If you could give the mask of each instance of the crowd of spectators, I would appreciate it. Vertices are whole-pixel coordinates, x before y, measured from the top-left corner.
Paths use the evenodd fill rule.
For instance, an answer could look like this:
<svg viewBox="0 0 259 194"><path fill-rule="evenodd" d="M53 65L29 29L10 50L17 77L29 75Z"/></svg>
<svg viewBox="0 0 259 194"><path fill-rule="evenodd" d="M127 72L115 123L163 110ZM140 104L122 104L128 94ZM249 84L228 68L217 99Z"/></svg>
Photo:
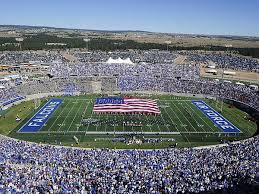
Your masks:
<svg viewBox="0 0 259 194"><path fill-rule="evenodd" d="M97 78L93 77L83 77L57 78L36 80L28 81L13 88L14 91L19 94L24 96L28 95L41 93L62 92L64 93L71 89L71 85L74 92L84 93L101 92L112 92L119 91L128 92L143 91L158 92L177 93L198 94L202 94L220 98L230 99L242 102L254 108L259 110L259 97L258 90L247 85L239 85L235 83L201 79L176 79L156 76L144 75L143 75L108 77ZM98 82L100 85L99 91L94 88L98 86ZM8 98L6 94L2 94L3 97ZM6 88L4 91L8 91Z"/></svg>
<svg viewBox="0 0 259 194"><path fill-rule="evenodd" d="M46 64L46 63L61 62L63 63L68 61L63 57L62 53L61 55L58 51L39 51L41 52L33 51L15 51L9 52L5 51L5 52L0 53L0 64L5 64L9 65L23 63L27 63L34 62Z"/></svg>
<svg viewBox="0 0 259 194"><path fill-rule="evenodd" d="M1 89L0 87L0 105L4 102L14 99L20 96L14 89L6 88Z"/></svg>
<svg viewBox="0 0 259 194"><path fill-rule="evenodd" d="M97 85L96 78L101 84L101 91L109 91L109 89L121 91L141 91L145 90L163 92L191 93L196 94L205 94L238 100L246 103L258 109L258 92L248 86L237 85L234 83L222 83L215 81L211 81L200 79L200 68L199 63L210 60L216 63L224 63L230 65L235 64L235 68L240 68L245 67L252 71L257 69L258 64L255 59L250 59L220 54L196 54L192 52L180 53L187 55L198 64L187 64L177 65L171 62L175 58L175 54L165 51L154 51L119 51L110 53L106 52L94 52L88 53L76 52L72 53L80 59L84 58L83 63L74 64L65 62L55 63L50 66L50 74L55 78L43 80L31 80L15 88L16 92L25 95L37 93L58 92L67 91L72 83L74 90L83 93L89 93L96 91L92 86ZM62 59L62 55L56 52L52 51L42 59L35 53L31 51L25 52L4 53L4 59L1 59L1 62L10 61L14 60L16 62L30 60L30 58L47 62L48 61ZM119 56L123 58L129 57L133 60L135 64L108 64L103 62L109 57L115 58ZM84 56L91 57L85 60Z"/></svg>
<svg viewBox="0 0 259 194"><path fill-rule="evenodd" d="M234 83L222 82L210 80L179 80L175 79L151 78L147 79L142 77L130 77L124 78L119 80L119 86L120 90L125 91L153 91L175 93L202 94L203 94L221 98L225 98L240 101L245 103L259 110L259 98L258 91L255 89L245 85L238 85Z"/></svg>
<svg viewBox="0 0 259 194"><path fill-rule="evenodd" d="M43 145L1 137L0 142L0 193L123 193L127 194L144 193L154 194L159 193L201 193L220 192L224 193L235 192L244 184L247 193L256 193L252 185L258 186L259 175L258 152L259 136L250 139L220 147L201 149L188 148L180 149L176 148L159 150L123 150L95 149L91 150ZM170 52L152 51L136 51L108 53L104 52L94 52L88 53L76 52L72 53L82 64L68 64L59 53L49 55L43 58L31 51L21 52L4 53L0 59L2 64L31 61L29 60L48 62L56 60L61 62L51 66L50 72L54 78L35 79L27 80L21 84L10 88L0 89L0 102L9 99L18 94L25 95L56 92L69 92L92 93L98 82L102 90L109 89L128 92L137 91L152 91L174 93L203 94L218 97L231 99L243 102L259 110L259 98L258 91L246 85L239 85L232 83L200 79L199 74L199 65L176 65L171 62L176 56ZM230 59L226 56L215 57L215 55L204 56L191 54L190 59L198 63L210 60L217 64L226 63L233 69L254 71L259 64L252 59L246 60L236 58ZM100 63L107 61L108 57L131 58L135 65Z"/></svg>
<svg viewBox="0 0 259 194"><path fill-rule="evenodd" d="M202 53L188 52L184 52L185 55L187 55L187 59L198 64L205 64L209 66L214 64L216 68L222 68L234 70L239 71L258 72L259 72L259 60L257 59L235 55L214 53L206 53L208 54Z"/></svg>
<svg viewBox="0 0 259 194"><path fill-rule="evenodd" d="M126 193L130 194L141 193L148 193L152 194L161 193L231 193L241 189L245 189L245 193L256 193L256 186L259 180L258 171L259 166L258 161L258 147L259 139L258 136L238 143L230 144L226 146L214 148L198 149L189 148L181 149L176 148L160 150L111 150L107 149L97 150L88 150L71 148L59 147L28 143L24 141L13 140L4 138L0 140L0 192L5 193L117 193Z"/></svg>
<svg viewBox="0 0 259 194"><path fill-rule="evenodd" d="M200 74L199 65L187 65L165 64L138 64L134 65L124 64L117 64L95 63L91 63L89 64L73 64L69 65L59 64L55 64L51 66L50 73L55 77L83 76L118 76L122 78L125 77L139 76L140 77L152 77L175 78L177 77L189 79L195 79L199 78Z"/></svg>
<svg viewBox="0 0 259 194"><path fill-rule="evenodd" d="M116 51L112 52L96 51L86 52L78 51L74 51L70 50L69 54L75 57L79 62L84 63L102 62L106 62L110 57L115 59L120 58L124 59L129 58L135 63L143 62L150 63L173 63L174 59L177 57L177 53L173 52L153 50L149 51L132 50L130 51ZM10 52L4 51L6 52L0 52L0 58L1 64L7 64L26 63L34 61L41 63L48 63L59 62L64 63L68 61L61 52L55 51L14 51Z"/></svg>
<svg viewBox="0 0 259 194"><path fill-rule="evenodd" d="M16 92L22 95L29 95L42 93L57 92L58 92L62 89L57 89L56 84L56 82L46 79L42 79L40 80L29 80L18 86L13 88Z"/></svg>
<svg viewBox="0 0 259 194"><path fill-rule="evenodd" d="M173 63L174 59L178 56L176 52L163 51L155 50L144 51L138 50L130 50L128 51L119 51L107 52L101 51L81 52L79 51L69 52L73 55L81 62L85 63L96 62L106 62L110 57L115 59L119 58L119 57L123 59L130 58L134 63L138 63L143 62L156 64L157 63Z"/></svg>
<svg viewBox="0 0 259 194"><path fill-rule="evenodd" d="M92 91L92 85L91 83L92 79L90 78L81 78L80 80L74 79L69 79L63 78L50 80L46 78L44 79L30 80L25 82L22 84L16 87L12 88L14 90L18 93L25 96L28 95L44 93L52 93L61 92L66 93L70 91L72 92L91 93Z"/></svg>
<svg viewBox="0 0 259 194"><path fill-rule="evenodd" d="M230 54L216 52L212 52L186 51L178 51L180 52L172 51L167 51L151 50L145 51L139 50L117 51L110 52L100 51L96 51L84 52L76 50L69 50L68 53L77 59L78 62L84 64L95 63L99 63L106 62L110 57L114 59L120 58L124 59L129 58L133 63L138 64L146 63L151 64L173 64L175 60L178 56L186 56L187 60L183 63L189 63L201 65L200 64L214 65L218 68L224 68L228 69L245 71L258 72L259 66L259 60L253 58ZM0 60L1 64L15 64L33 62L54 64L52 63L68 63L69 61L61 52L57 51L15 51L9 51L0 53Z"/></svg>

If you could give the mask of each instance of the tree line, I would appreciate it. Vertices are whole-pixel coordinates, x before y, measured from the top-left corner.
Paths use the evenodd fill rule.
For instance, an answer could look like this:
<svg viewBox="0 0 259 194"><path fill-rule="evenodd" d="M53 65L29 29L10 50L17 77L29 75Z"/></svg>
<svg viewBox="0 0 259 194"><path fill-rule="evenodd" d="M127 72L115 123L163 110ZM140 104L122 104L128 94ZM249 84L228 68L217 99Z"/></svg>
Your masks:
<svg viewBox="0 0 259 194"><path fill-rule="evenodd" d="M230 48L219 46L192 46L186 47L170 45L168 48L166 44L150 43L142 43L131 40L118 40L99 38L92 38L88 44L88 50L100 50L105 51L122 50L135 49L146 50L153 49L166 50L168 49L172 51L181 50L194 50L217 51L233 51L245 56L250 56L255 58L259 58L259 48L233 48L235 47ZM60 49L81 48L86 48L86 42L84 42L82 38L70 37L71 38L58 37L53 35L41 34L35 35L28 35L24 37L24 41L21 44L23 50L37 50ZM0 51L12 51L21 49L17 44L9 44L5 45L5 43L17 43L15 38L0 37ZM46 45L46 43L64 43L67 45Z"/></svg>

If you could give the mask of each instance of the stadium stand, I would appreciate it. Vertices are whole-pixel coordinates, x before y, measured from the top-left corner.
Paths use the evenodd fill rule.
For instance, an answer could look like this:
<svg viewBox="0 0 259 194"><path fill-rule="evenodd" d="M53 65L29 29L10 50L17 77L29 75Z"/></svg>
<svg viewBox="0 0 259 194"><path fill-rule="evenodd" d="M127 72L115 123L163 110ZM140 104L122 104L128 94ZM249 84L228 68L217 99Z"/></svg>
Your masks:
<svg viewBox="0 0 259 194"><path fill-rule="evenodd" d="M4 138L0 139L1 152L0 161L0 192L19 193L107 193L232 193L236 191L247 193L256 193L256 183L258 186L258 136L253 138L237 143L215 148L199 149L192 149L188 148L184 149L148 150L126 150L122 151L105 149L101 150L89 150L60 147L28 143L27 142Z"/></svg>
<svg viewBox="0 0 259 194"><path fill-rule="evenodd" d="M231 99L245 103L256 109L259 109L259 98L258 91L248 86L244 85L238 85L234 83L211 81L207 80L184 80L170 79L151 77L128 76L124 77L118 77L118 83L116 82L116 78L102 78L99 80L101 83L102 91L108 91L110 92L119 90L120 91L153 91L173 93L203 94L221 98ZM22 96L33 94L41 93L60 92L64 92L65 87L68 83L73 82L78 91L82 93L91 93L93 90L93 86L92 84L95 79L94 77L83 78L73 78L67 79L61 78L57 78L50 80L32 81L18 86L13 89Z"/></svg>
<svg viewBox="0 0 259 194"><path fill-rule="evenodd" d="M159 193L254 193L258 190L259 175L258 152L259 136L222 146L199 149L193 148L153 150L138 150L82 149L38 144L22 141L0 136L0 193L123 193L127 194L144 193L154 194ZM173 93L203 94L219 98L231 99L242 102L254 108L259 110L259 96L258 91L246 85L201 79L199 73L199 65L192 65L188 64L176 65L171 62L176 58L177 53L154 51L130 51L109 53L96 51L84 53L76 51L70 52L83 64L69 64L59 53L51 52L40 55L30 51L22 52L8 52L1 56L1 63L6 64L38 60L47 63L52 63L50 72L54 78L29 79L16 86L8 86L0 91L0 102L4 103L11 99L15 99L32 94L60 92L69 94L77 92L82 93L124 91L153 91ZM242 59L238 57L234 57L212 54L203 56L199 54L187 52L189 59L197 63L209 60L219 64L227 62L228 66L234 69L254 71L258 69L258 63L252 59ZM129 58L136 64L132 65L122 64L105 64L109 57L116 58ZM53 63L53 61L60 61L60 63Z"/></svg>
<svg viewBox="0 0 259 194"><path fill-rule="evenodd" d="M9 89L0 89L0 107L6 106L13 103L18 101L24 99L25 97L18 94L11 88Z"/></svg>
<svg viewBox="0 0 259 194"><path fill-rule="evenodd" d="M204 54L206 53L201 54L193 52L185 52L181 54L184 54L188 55L187 60L192 61L198 64L201 63L209 65L211 62L216 65L216 68L226 68L241 71L245 71L258 72L259 66L259 61L256 59L245 57L238 56L226 54L210 53Z"/></svg>

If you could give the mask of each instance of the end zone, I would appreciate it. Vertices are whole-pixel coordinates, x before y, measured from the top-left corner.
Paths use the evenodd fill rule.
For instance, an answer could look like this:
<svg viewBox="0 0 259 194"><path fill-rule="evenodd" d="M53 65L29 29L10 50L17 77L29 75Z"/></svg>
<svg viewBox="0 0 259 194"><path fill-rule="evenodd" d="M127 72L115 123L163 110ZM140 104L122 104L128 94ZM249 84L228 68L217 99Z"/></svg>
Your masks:
<svg viewBox="0 0 259 194"><path fill-rule="evenodd" d="M50 99L36 114L35 112L34 116L21 127L18 132L37 132L40 130L50 117L60 105L61 104L63 100L61 99Z"/></svg>
<svg viewBox="0 0 259 194"><path fill-rule="evenodd" d="M229 133L240 133L240 130L230 122L226 119L220 114L204 102L205 101L199 100L192 100L192 103L200 110L215 124L224 132Z"/></svg>

